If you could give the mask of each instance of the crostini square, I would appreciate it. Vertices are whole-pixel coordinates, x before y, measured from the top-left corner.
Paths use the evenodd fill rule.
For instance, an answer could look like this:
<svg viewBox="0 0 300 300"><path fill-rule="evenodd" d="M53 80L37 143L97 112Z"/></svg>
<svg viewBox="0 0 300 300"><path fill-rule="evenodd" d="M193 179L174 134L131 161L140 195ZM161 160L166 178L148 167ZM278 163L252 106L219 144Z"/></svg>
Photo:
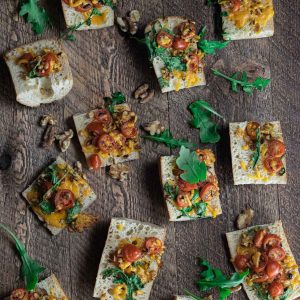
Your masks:
<svg viewBox="0 0 300 300"><path fill-rule="evenodd" d="M235 40L248 39L263 38L273 36L274 32L274 9L272 0L262 0L258 1L254 0L244 1L225 0L220 2L223 27L223 37L227 40Z"/></svg>
<svg viewBox="0 0 300 300"><path fill-rule="evenodd" d="M36 180L22 193L23 197L27 200L32 209L41 221L45 223L45 225L53 235L56 235L69 226L74 222L75 222L79 215L97 199L96 195L87 182L69 165L62 159L58 157L55 162L48 166Z"/></svg>
<svg viewBox="0 0 300 300"><path fill-rule="evenodd" d="M8 67L13 81L16 94L16 100L21 104L32 107L36 107L42 104L46 104L61 99L67 95L73 86L73 79L68 59L60 42L53 40L42 40L27 45L21 46L13 50L9 51L5 54L4 58Z"/></svg>
<svg viewBox="0 0 300 300"><path fill-rule="evenodd" d="M247 184L287 184L286 163L286 156L285 158L286 148L283 139L282 129L279 121L260 123L253 121L249 122L230 123L229 126L232 164L234 185Z"/></svg>

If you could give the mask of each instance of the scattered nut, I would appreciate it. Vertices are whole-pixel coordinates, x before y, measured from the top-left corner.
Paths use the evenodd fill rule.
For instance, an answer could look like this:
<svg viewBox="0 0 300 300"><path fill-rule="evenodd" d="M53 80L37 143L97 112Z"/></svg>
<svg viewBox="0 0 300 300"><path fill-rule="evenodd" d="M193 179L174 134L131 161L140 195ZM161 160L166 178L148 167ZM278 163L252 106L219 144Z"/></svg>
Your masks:
<svg viewBox="0 0 300 300"><path fill-rule="evenodd" d="M122 32L128 32L129 27L128 22L125 21L124 18L120 17L116 17L118 18L116 20L119 27Z"/></svg>
<svg viewBox="0 0 300 300"><path fill-rule="evenodd" d="M48 115L44 115L41 117L40 124L42 127L46 127L48 125L57 125L57 120L53 115L49 114Z"/></svg>
<svg viewBox="0 0 300 300"><path fill-rule="evenodd" d="M149 84L146 83L138 87L134 93L134 97L135 99L139 99L139 101L141 104L149 102L154 96L154 90L149 88Z"/></svg>
<svg viewBox="0 0 300 300"><path fill-rule="evenodd" d="M238 285L238 286L230 288L231 292L231 293L235 293L241 290L242 286L243 285Z"/></svg>
<svg viewBox="0 0 300 300"><path fill-rule="evenodd" d="M83 172L83 168L81 163L80 161L76 161L74 165L74 169L82 178L86 180L87 178L86 174Z"/></svg>
<svg viewBox="0 0 300 300"><path fill-rule="evenodd" d="M93 215L84 213L80 213L74 221L72 222L68 228L69 231L72 232L77 232L81 233L82 232L86 229L92 226L97 222L98 218Z"/></svg>
<svg viewBox="0 0 300 300"><path fill-rule="evenodd" d="M165 130L165 127L162 125L161 125L160 121L156 120L151 122L150 122L144 125L143 126L144 130L150 133L150 135L152 135L159 134Z"/></svg>
<svg viewBox="0 0 300 300"><path fill-rule="evenodd" d="M48 125L44 133L42 140L41 147L47 149L51 147L51 146L54 142L56 138L57 131L57 127L53 125Z"/></svg>
<svg viewBox="0 0 300 300"><path fill-rule="evenodd" d="M114 164L109 167L109 174L111 177L120 181L123 181L127 179L127 176L129 172L129 167L127 165L123 164Z"/></svg>
<svg viewBox="0 0 300 300"><path fill-rule="evenodd" d="M245 210L238 216L236 223L237 228L239 229L243 229L249 226L251 223L253 219L254 215L254 210L253 210L250 208L249 208Z"/></svg>
<svg viewBox="0 0 300 300"><path fill-rule="evenodd" d="M138 10L134 10L130 11L128 15L131 21L136 23L140 21L140 14Z"/></svg>
<svg viewBox="0 0 300 300"><path fill-rule="evenodd" d="M72 137L73 139L74 134L72 129L69 129L62 134L56 135L56 140L58 140L59 144L59 146L62 152L64 152L69 148Z"/></svg>
<svg viewBox="0 0 300 300"><path fill-rule="evenodd" d="M132 35L134 35L137 33L138 29L138 23L140 19L140 15L139 11L135 10L131 10L125 17L117 17L117 19L116 20L119 27L122 32L128 32Z"/></svg>
<svg viewBox="0 0 300 300"><path fill-rule="evenodd" d="M138 30L138 26L136 22L134 22L129 18L131 17L126 17L126 19L128 24L129 32L131 35L135 35L136 34Z"/></svg>

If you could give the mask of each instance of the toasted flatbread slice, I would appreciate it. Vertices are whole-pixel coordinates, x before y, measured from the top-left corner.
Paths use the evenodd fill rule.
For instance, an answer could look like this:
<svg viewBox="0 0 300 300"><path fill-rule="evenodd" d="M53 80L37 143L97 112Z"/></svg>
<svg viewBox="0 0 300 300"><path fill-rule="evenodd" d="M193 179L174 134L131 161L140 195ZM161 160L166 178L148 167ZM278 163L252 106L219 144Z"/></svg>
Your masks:
<svg viewBox="0 0 300 300"><path fill-rule="evenodd" d="M111 254L115 251L119 244L122 239L126 239L132 237L144 238L149 237L155 237L164 242L166 234L166 229L156 225L150 223L146 223L134 220L123 218L112 218L108 233L107 239L105 245L102 255L96 280L93 297L98 298L102 296L109 300L114 300L113 296L109 293L109 289L113 286L113 279L109 277L104 279L102 274L107 268L116 268L111 262ZM141 300L145 300L149 299L153 283L153 281L146 284L142 290L145 293L141 295L135 295L134 299Z"/></svg>
<svg viewBox="0 0 300 300"><path fill-rule="evenodd" d="M78 30L82 30L99 29L112 26L114 25L114 11L112 7L104 5L100 8L97 8L101 15L99 16L94 16L93 15L92 20L90 25L84 24L77 29ZM72 7L71 7L62 0L61 0L63 12L66 24L68 28L74 26L75 26L83 22L89 17L90 13L91 12L83 13L77 11Z"/></svg>
<svg viewBox="0 0 300 300"><path fill-rule="evenodd" d="M69 93L73 85L73 79L68 59L60 42L56 40L42 40L27 45L21 46L13 50L9 51L5 54L4 58L8 67L13 81L16 94L16 100L22 104L31 107L35 107L61 99ZM58 56L58 60L61 66L60 70L52 73L48 76L44 77L30 78L27 75L23 66L17 63L23 54L28 52L32 52L39 55L45 50L43 49L48 49L59 55Z"/></svg>
<svg viewBox="0 0 300 300"><path fill-rule="evenodd" d="M226 1L221 5L223 29L223 36L225 40L233 40L252 39L270 37L274 35L274 17L271 17L265 25L260 31L256 31L254 25L247 21L246 25L239 29L235 24L235 19L230 18L231 14L228 9L228 5L226 5ZM236 20L243 19L246 12L239 12L238 10ZM273 4L272 0L262 0L262 3L267 4L273 8ZM250 0L246 3L256 2L252 0ZM269 11L268 9L268 13L270 13Z"/></svg>
<svg viewBox="0 0 300 300"><path fill-rule="evenodd" d="M101 160L101 167L104 167L133 160L139 159L140 156L139 151L133 149L130 153L122 156L115 156L111 153L107 154L102 154L97 148L92 146L88 147L86 145L86 139L88 134L85 129L88 124L93 120L92 114L98 110L93 110L87 113L77 114L73 116L73 118L77 133L80 144L88 165L89 157L94 153L98 154ZM129 104L120 104L114 106L114 110L116 111L130 110Z"/></svg>
<svg viewBox="0 0 300 300"><path fill-rule="evenodd" d="M164 83L164 80L162 80L162 69L166 66L160 57L154 57L152 62L155 73L159 81L161 89L163 93L173 91L177 91L181 89L194 87L197 86L202 86L206 84L206 82L202 63L200 63L198 72L191 72L177 71L172 73L174 77L169 79L168 83ZM167 30L176 31L176 27L183 22L191 21L185 18L178 16L170 16L165 18L159 18L153 21L146 26L145 31L145 35L149 35L150 40L153 39L152 29L161 28L166 28ZM198 48L196 43L192 47L194 51Z"/></svg>
<svg viewBox="0 0 300 300"><path fill-rule="evenodd" d="M240 238L242 234L252 229L259 228L264 229L262 228L267 228L273 233L279 236L282 240L282 246L286 253L286 255L290 257L293 261L295 260L292 252L289 246L281 221L279 220L272 224L259 225L236 231L228 233L226 233L226 236L228 243L230 254L233 260L236 255L236 249L239 244ZM250 300L262 300L256 294L255 288L251 287L245 282L243 285L245 291L247 295ZM300 285L297 285L290 294L288 294L287 298L283 298L286 300L292 300L298 298L300 295ZM298 268L294 270L295 274L294 276L298 275L299 277L299 272Z"/></svg>
<svg viewBox="0 0 300 300"><path fill-rule="evenodd" d="M44 224L53 235L59 234L63 229L67 227L67 224L63 222L60 222L62 217L61 213L58 218L55 212L48 214L43 214L42 212L35 203L41 199L35 199L36 196L35 193L36 188L35 187L38 180L45 174L45 170L22 194L23 196L28 202L37 216ZM96 200L97 196L86 181L69 165L65 162L62 158L58 157L55 162L50 165L50 167L57 166L57 165L66 166L72 176L74 176L80 180L80 183L78 184L68 182L63 184L74 193L75 197L78 195L78 199L76 198L78 202L80 199L81 207L80 213L85 210Z"/></svg>
<svg viewBox="0 0 300 300"><path fill-rule="evenodd" d="M160 158L160 172L161 182L169 216L169 221L188 221L195 220L203 218L195 218L191 219L191 218L185 216L181 216L181 213L173 203L174 202L166 192L164 188L166 184L172 182L176 182L176 176L172 173L176 163L177 156L164 156ZM211 217L215 217L223 213L222 212L219 195L211 200L208 205L206 211L205 218ZM212 175L216 176L214 166L210 166L212 167L208 167L207 176Z"/></svg>
<svg viewBox="0 0 300 300"><path fill-rule="evenodd" d="M252 158L254 151L250 149L245 148L245 142L243 136L238 132L245 131L248 122L241 122L239 123L230 123L229 126L230 139L232 162L233 176L235 185L246 184L287 184L287 176L286 172L282 175L269 175L263 165L261 156L254 171L253 167L253 163ZM274 121L272 122L267 122L274 126L274 138L279 139L283 142L283 136L281 126L279 121ZM286 160L285 155L282 159L282 161L286 171ZM262 145L261 148L261 153L266 152L266 146Z"/></svg>

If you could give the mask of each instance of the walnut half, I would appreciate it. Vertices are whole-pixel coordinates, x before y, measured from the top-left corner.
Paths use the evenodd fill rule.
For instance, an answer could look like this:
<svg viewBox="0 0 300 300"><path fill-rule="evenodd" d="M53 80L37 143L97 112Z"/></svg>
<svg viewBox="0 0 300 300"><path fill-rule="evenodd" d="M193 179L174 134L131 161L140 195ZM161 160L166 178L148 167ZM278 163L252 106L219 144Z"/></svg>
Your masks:
<svg viewBox="0 0 300 300"><path fill-rule="evenodd" d="M59 146L61 151L64 152L69 148L72 137L73 139L74 134L72 129L70 129L59 135L56 135L56 140L58 140Z"/></svg>
<svg viewBox="0 0 300 300"><path fill-rule="evenodd" d="M129 171L129 166L128 166L124 164L114 164L109 167L109 172L108 172L111 177L120 181L125 181L127 178Z"/></svg>
<svg viewBox="0 0 300 300"><path fill-rule="evenodd" d="M143 125L144 130L150 133L150 135L152 135L159 134L165 130L165 127L162 125L161 125L160 121L156 120L154 121L153 121Z"/></svg>

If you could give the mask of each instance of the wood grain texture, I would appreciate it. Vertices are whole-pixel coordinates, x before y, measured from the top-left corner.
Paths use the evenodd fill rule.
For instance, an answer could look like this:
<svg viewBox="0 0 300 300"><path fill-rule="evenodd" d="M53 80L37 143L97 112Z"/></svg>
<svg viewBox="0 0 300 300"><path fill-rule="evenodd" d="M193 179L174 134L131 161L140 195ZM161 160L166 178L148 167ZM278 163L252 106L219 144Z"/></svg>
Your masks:
<svg viewBox="0 0 300 300"><path fill-rule="evenodd" d="M288 1L275 1L276 19L276 32L274 38L233 42L223 51L206 58L206 71L207 86L183 90L177 93L161 94L154 72L148 65L145 48L133 40L120 33L117 27L76 33L77 41L63 43L73 71L74 86L70 94L61 101L35 109L30 109L16 103L15 96L9 73L2 58L0 62L0 96L2 117L0 124L0 155L5 152L12 156L12 165L8 170L0 171L0 222L7 224L17 232L32 256L57 275L67 295L73 300L84 300L91 299L98 266L105 241L110 218L120 216L156 223L167 228L167 249L164 259L164 269L160 272L149 299L171 299L174 294L183 294L184 288L196 292L195 282L198 272L196 261L199 256L207 259L215 266L229 273L233 270L224 236L224 232L234 230L234 221L239 212L249 205L256 210L254 223L260 224L282 219L292 249L298 262L300 261L299 180L299 146L300 140L299 127L300 103L299 94L300 64L299 59L300 37L300 4L298 0ZM223 215L215 219L181 223L168 223L158 175L158 157L177 152L149 141L142 140L142 159L129 163L131 170L129 181L122 184L108 177L104 170L98 173L86 171L90 183L99 198L89 209L99 216L99 224L83 234L71 234L66 231L55 237L50 236L20 196L20 192L33 181L40 171L60 154L56 147L46 150L38 147L44 130L38 126L39 116L50 112L58 118L60 131L73 127L72 114L88 111L100 105L103 97L115 91L123 91L128 97L128 101L138 116L140 125L158 119L171 130L175 137L188 139L195 142L199 141L199 130L189 128L190 114L187 110L187 105L194 100L205 99L225 117L225 121L218 120L222 134L221 142L211 147L217 156L216 170L220 185ZM288 186L233 186L228 131L228 123L232 121L252 120L280 120L288 150ZM181 0L119 0L118 14L123 15L135 8L141 12L140 30L149 22L161 16L182 15L195 20L198 26L206 25L209 39L217 39L217 9L204 5L205 1ZM59 0L39 1L48 8L53 20L53 28L48 30L40 37L33 34L29 25L17 15L17 0L2 0L0 10L0 54L5 53L8 49L43 38L57 38L65 26ZM250 96L230 92L228 82L211 74L210 68L214 67L230 73L247 60L260 62L271 70L272 83L265 92ZM4 297L15 287L23 285L19 275L19 261L8 238L0 234L0 298ZM146 104L140 104L132 97L132 93L141 83L149 82L156 92L154 99ZM71 163L80 160L86 166L76 136L69 149L62 157ZM246 299L245 293L241 292L231 299Z"/></svg>

